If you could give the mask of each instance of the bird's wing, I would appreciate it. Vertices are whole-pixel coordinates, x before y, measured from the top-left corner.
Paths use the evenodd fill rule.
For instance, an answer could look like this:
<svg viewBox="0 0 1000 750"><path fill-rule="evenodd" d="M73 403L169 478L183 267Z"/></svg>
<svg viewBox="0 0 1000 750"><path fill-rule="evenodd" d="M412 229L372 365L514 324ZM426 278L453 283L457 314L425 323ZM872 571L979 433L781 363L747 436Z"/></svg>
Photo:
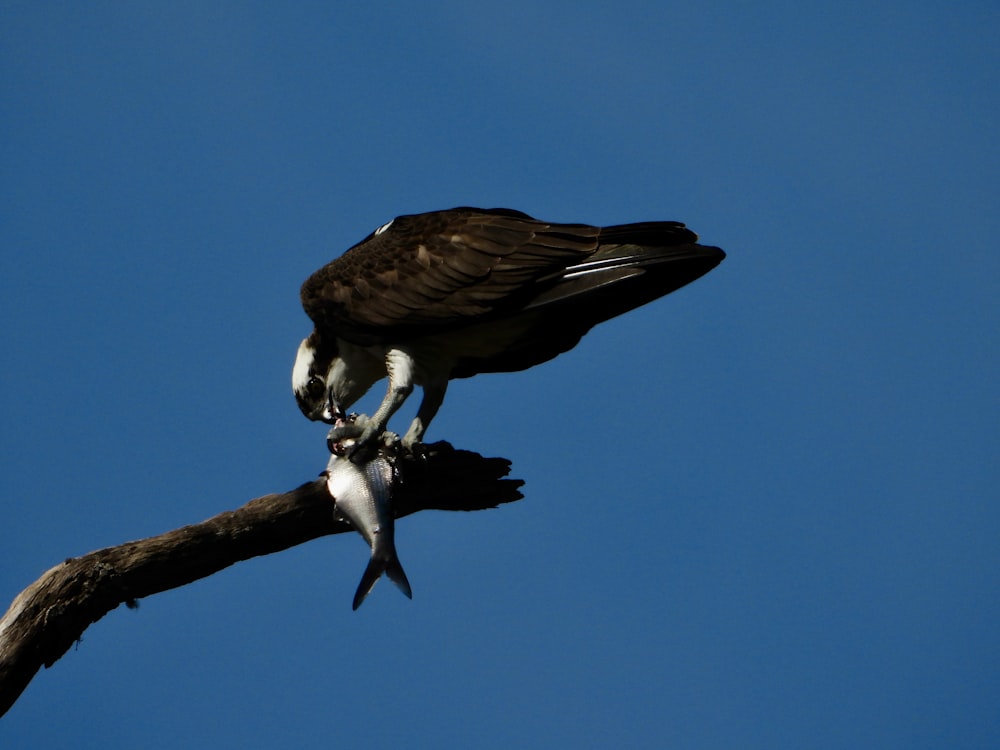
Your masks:
<svg viewBox="0 0 1000 750"><path fill-rule="evenodd" d="M579 224L547 224L520 212L503 209L487 210L462 208L397 218L312 275L302 286L302 305L318 327L337 332L337 336L362 340L387 334L429 333L504 314L525 304L538 290L538 282L556 277L566 268L585 259L597 249L601 228Z"/></svg>

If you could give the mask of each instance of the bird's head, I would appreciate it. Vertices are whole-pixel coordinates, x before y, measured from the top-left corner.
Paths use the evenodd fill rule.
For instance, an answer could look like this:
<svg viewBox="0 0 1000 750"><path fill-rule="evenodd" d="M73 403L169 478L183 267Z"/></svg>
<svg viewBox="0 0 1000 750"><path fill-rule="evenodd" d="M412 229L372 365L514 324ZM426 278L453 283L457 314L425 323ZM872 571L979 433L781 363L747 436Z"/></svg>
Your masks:
<svg viewBox="0 0 1000 750"><path fill-rule="evenodd" d="M333 424L338 419L343 417L342 407L335 399L333 384L333 374L335 365L339 360L336 340L329 342L321 340L315 332L303 340L298 349L292 373L292 387L298 405L303 414L311 420Z"/></svg>

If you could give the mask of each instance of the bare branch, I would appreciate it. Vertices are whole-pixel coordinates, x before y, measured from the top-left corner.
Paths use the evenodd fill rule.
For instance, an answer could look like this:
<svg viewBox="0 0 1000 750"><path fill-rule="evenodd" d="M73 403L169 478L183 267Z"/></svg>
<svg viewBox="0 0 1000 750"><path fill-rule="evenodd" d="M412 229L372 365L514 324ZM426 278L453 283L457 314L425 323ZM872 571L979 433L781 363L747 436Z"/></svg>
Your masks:
<svg viewBox="0 0 1000 750"><path fill-rule="evenodd" d="M0 717L12 706L41 666L53 665L82 635L85 629L117 606L201 579L240 561L277 552L321 536L350 531L348 524L334 520L331 500L323 480L312 481L289 492L258 497L238 509L156 536L92 552L54 566L15 598L0 624ZM503 458L485 458L473 452L455 450L445 442L430 445L425 459L405 458L401 471L402 480L394 490L394 509L397 517L427 509L476 511L520 499L521 480L506 479L511 463Z"/></svg>

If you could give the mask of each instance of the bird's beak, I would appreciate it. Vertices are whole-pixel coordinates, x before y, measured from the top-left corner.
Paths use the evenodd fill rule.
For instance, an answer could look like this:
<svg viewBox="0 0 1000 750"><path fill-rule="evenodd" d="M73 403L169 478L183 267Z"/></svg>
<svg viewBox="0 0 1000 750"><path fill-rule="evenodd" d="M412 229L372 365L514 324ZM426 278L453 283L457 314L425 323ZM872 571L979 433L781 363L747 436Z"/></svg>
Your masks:
<svg viewBox="0 0 1000 750"><path fill-rule="evenodd" d="M317 407L307 414L308 418L315 421L321 421L328 424L333 424L335 420L331 412L331 409L328 403Z"/></svg>
<svg viewBox="0 0 1000 750"><path fill-rule="evenodd" d="M336 424L343 421L346 416L345 412L331 394L328 399L326 406L323 413L323 420L329 424Z"/></svg>

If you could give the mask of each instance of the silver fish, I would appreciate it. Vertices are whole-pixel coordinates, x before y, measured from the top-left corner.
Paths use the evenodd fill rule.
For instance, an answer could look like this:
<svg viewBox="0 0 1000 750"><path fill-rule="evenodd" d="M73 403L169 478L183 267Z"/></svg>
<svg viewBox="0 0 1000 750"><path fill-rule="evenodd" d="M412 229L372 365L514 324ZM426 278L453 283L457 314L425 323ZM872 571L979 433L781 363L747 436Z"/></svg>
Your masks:
<svg viewBox="0 0 1000 750"><path fill-rule="evenodd" d="M383 573L411 600L412 592L405 573L398 559L394 541L394 519L391 502L391 494L393 483L393 466L381 453L359 465L346 456L338 455L341 449L332 455L326 473L328 490L335 502L335 513L358 531L371 548L371 558L358 586L353 602L353 609L357 610Z"/></svg>

